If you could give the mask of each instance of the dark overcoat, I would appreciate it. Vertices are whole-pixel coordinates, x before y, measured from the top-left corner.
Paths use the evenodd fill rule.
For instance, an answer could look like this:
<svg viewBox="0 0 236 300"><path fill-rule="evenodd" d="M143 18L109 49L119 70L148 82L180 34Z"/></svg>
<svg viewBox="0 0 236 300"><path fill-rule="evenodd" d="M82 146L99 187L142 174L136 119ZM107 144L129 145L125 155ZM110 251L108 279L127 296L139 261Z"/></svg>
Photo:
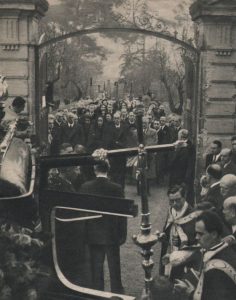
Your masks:
<svg viewBox="0 0 236 300"><path fill-rule="evenodd" d="M87 244L98 245L120 245L124 243L126 239L127 231L127 223L126 218L121 217L111 216L104 215L102 218L96 220L88 221L86 226ZM121 186L117 184L112 182L106 178L100 177L86 183L81 186L80 193L107 196L123 198L123 194Z"/></svg>

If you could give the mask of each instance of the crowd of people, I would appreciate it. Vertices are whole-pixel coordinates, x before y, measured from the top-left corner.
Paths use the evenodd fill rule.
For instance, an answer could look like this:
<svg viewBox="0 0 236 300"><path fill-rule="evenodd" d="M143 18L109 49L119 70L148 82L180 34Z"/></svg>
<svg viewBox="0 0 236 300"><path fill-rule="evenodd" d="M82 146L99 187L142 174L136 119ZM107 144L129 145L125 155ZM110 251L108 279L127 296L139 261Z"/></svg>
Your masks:
<svg viewBox="0 0 236 300"><path fill-rule="evenodd" d="M96 149L103 148L108 150L134 147L138 146L137 121L136 123L137 112L140 102L139 100L125 101L118 102L106 99L96 103L86 100L83 105L78 108L64 109L58 110L49 116L49 131L48 140L50 154L55 155L65 153L65 149L70 153L85 153L89 154L93 153ZM189 181L193 178L195 150L188 136L188 131L182 128L182 121L180 116L174 114L167 116L164 107L156 102L151 101L145 110L145 114L143 118L143 136L145 145L160 145L173 143L179 139L183 139L187 141L188 146L173 153L150 154L148 157L148 165L149 169L147 173L148 192L150 193L149 182L154 181L158 182L166 180L165 177L170 171L170 185L184 183L192 185ZM124 190L125 184L125 178L127 173L134 177L137 164L137 158L122 155L118 158L110 159L110 178L115 182L121 184ZM193 199L191 195L188 196Z"/></svg>
<svg viewBox="0 0 236 300"><path fill-rule="evenodd" d="M147 157L147 187L150 194L149 184L152 180L159 184L165 177L168 191L169 206L166 220L160 240L162 244L160 264L160 275L168 279L172 286L176 298L198 300L234 300L236 293L236 146L236 136L232 136L230 148L224 148L221 140L214 140L211 144L209 151L205 158L205 169L200 181L201 189L196 201L196 196L194 188L195 170L195 148L191 141L188 130L182 128L182 122L181 117L173 114L167 116L163 106L155 102L150 102L145 108L145 113L143 117L143 136L145 145L161 145L175 143L176 147L175 152L149 153ZM136 121L140 100L115 101L106 99L95 103L89 100L80 102L84 104L74 108L57 110L48 115L48 148L50 155L79 154L92 154L95 150L103 148L108 150L134 147L138 145L138 127ZM99 196L104 195L123 198L125 189L125 181L127 174L134 176L137 166L137 157L131 157L121 154L95 166L64 167L50 170L48 180L49 187L61 191L67 192L92 193ZM104 290L104 280L103 267L105 256L107 256L111 282L111 291L118 293L124 293L121 277L119 248L126 240L127 224L118 217L112 216L106 216L99 220L87 223L86 229L80 230L86 238L85 244L91 254L89 259L91 270L90 287ZM70 242L76 240L74 228L62 236L61 245L68 242L72 250L76 250ZM26 102L19 99L13 103L14 115L12 112L5 114L16 118ZM18 104L19 110L14 108ZM138 193L142 187L138 186ZM3 123L7 121L5 117Z"/></svg>

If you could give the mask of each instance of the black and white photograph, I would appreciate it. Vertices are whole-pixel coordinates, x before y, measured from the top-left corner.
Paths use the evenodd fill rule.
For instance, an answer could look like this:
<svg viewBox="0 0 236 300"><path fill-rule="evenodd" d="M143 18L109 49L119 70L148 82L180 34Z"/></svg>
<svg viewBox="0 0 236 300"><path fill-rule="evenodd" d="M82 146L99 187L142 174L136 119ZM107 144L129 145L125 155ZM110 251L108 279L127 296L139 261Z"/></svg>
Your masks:
<svg viewBox="0 0 236 300"><path fill-rule="evenodd" d="M236 300L236 0L0 0L0 300Z"/></svg>

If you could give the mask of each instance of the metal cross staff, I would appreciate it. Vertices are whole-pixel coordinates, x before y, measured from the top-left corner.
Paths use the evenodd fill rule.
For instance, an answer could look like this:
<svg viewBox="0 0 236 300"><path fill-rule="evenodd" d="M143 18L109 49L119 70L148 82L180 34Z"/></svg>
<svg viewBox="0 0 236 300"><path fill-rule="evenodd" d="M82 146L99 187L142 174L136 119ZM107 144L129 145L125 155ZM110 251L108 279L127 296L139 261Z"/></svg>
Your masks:
<svg viewBox="0 0 236 300"><path fill-rule="evenodd" d="M148 300L152 298L151 291L151 285L153 280L152 275L152 271L154 263L151 257L153 253L152 247L157 243L162 234L158 231L154 234L151 233L150 213L147 192L147 180L146 176L147 166L147 154L153 152L173 151L180 143L162 145L144 146L143 128L143 124L142 120L143 114L143 109L141 108L136 112L137 120L137 130L139 147L121 149L105 151L105 155L109 157L123 154L132 155L138 155L138 179L141 189L141 230L139 234L133 236L133 242L141 248L141 254L144 259L143 260L142 265L145 272L145 285L143 295Z"/></svg>

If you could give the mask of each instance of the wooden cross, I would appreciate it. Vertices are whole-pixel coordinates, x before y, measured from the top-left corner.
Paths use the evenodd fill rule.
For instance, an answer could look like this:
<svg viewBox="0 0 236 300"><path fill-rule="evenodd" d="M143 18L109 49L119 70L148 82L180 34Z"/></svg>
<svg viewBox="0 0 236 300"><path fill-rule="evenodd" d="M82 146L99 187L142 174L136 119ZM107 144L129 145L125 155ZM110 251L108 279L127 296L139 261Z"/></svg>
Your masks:
<svg viewBox="0 0 236 300"><path fill-rule="evenodd" d="M106 214L127 217L136 217L138 210L133 200L125 199L120 199L109 197L103 197L91 195L83 195L76 193L70 193L48 190L47 186L48 170L52 168L65 167L80 165L95 165L97 161L93 156L76 155L72 155L68 155L53 157L49 156L40 158L40 187L39 200L42 219L44 228L49 229L49 221L51 216L52 229L56 215L56 208L65 209L70 209L89 212L94 214L93 218L101 217L101 215ZM148 203L146 177L147 159L147 153L169 151L175 150L175 144L146 146L144 144L142 119L143 113L141 109L137 114L137 130L139 146L137 147L113 150L104 151L107 157L118 157L122 155L138 155L138 179L141 189L141 230L139 234L133 237L134 242L142 249L141 253L144 259L142 264L145 272L145 287L144 289L145 299L151 299L152 271L154 264L151 258L153 254L152 248L157 242L159 237L159 233L153 234L151 232L150 213ZM77 291L99 297L99 295L105 298L110 298L114 294L89 290L79 287ZM65 279L59 269L58 275L67 287L74 289ZM128 300L134 299L131 297L118 295L121 299Z"/></svg>

